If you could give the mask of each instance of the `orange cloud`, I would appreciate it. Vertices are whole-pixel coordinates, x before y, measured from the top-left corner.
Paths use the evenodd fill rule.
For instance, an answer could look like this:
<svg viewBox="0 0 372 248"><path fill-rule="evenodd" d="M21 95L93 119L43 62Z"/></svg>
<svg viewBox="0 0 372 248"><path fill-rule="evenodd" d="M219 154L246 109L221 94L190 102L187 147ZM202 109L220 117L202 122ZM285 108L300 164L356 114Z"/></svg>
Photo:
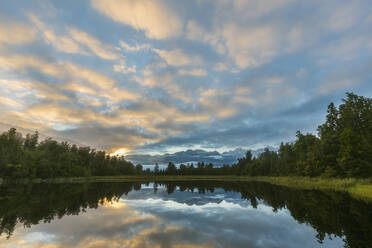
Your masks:
<svg viewBox="0 0 372 248"><path fill-rule="evenodd" d="M134 1L128 0L109 0L105 1L95 0L91 1L93 7L100 12L113 20L130 26L138 30L144 30L147 36L151 38L162 39L176 36L181 33L183 24L181 20L175 12L161 0L155 0L151 1L141 0Z"/></svg>

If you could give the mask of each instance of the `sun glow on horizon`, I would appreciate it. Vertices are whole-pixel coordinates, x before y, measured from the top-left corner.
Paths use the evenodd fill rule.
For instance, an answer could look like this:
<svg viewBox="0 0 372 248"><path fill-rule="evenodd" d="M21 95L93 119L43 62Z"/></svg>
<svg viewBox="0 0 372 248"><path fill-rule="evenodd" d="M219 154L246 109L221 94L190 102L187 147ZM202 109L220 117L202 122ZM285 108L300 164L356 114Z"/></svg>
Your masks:
<svg viewBox="0 0 372 248"><path fill-rule="evenodd" d="M127 151L129 150L125 148L121 148L112 153L110 153L110 156L117 156L119 157L127 155L129 151Z"/></svg>

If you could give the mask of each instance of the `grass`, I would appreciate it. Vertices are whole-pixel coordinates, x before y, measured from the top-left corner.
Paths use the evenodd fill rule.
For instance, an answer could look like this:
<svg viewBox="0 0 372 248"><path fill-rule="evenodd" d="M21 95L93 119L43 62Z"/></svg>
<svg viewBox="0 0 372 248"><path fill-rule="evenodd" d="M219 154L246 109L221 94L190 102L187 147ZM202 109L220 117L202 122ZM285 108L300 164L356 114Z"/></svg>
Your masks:
<svg viewBox="0 0 372 248"><path fill-rule="evenodd" d="M372 185L357 185L353 187L351 187L347 190L349 191L351 195L354 195L360 198L365 199L370 199L368 200L372 201Z"/></svg>
<svg viewBox="0 0 372 248"><path fill-rule="evenodd" d="M253 180L259 181L266 182L273 184L302 189L310 189L327 190L348 192L353 197L365 200L372 201L372 179L364 179L348 178L344 179L330 178L320 178L298 177L258 177Z"/></svg>
<svg viewBox="0 0 372 248"><path fill-rule="evenodd" d="M17 180L17 183L39 183L43 182L52 183L73 183L96 182L111 182L156 181L194 181L207 180L211 181L215 180L222 181L256 181L269 183L293 188L327 190L348 192L352 196L356 198L372 201L372 178L368 179L363 179L349 178L345 179L327 178L292 177L259 177L237 176L162 176L140 175L135 175L133 176L107 176L85 177L60 178L46 179L33 179L31 180L27 179ZM0 184L5 182L0 178Z"/></svg>

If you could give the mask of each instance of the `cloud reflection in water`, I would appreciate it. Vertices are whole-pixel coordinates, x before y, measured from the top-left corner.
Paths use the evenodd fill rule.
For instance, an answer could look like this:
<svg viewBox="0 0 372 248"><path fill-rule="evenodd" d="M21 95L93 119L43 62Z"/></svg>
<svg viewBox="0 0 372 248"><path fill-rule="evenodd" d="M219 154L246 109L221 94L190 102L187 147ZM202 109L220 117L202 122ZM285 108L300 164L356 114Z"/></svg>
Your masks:
<svg viewBox="0 0 372 248"><path fill-rule="evenodd" d="M287 209L282 209L274 212L271 207L260 202L257 208L253 208L246 199L242 199L239 193L226 192L220 189L204 194L175 191L170 195L165 188L159 187L155 195L151 187L145 187L138 191L131 191L127 196L123 195L118 202L105 201L103 206L96 209L89 209L77 216L65 216L61 219L32 226L31 228L17 227L9 241L1 235L0 240L0 247L20 247L24 248L39 247L43 248L76 247L92 248L105 247L213 247L247 247L251 248L266 247L298 247L299 243L303 247L341 247L343 243L340 238L326 239L322 245L315 240L316 233L313 228L308 225L300 224L293 218Z"/></svg>

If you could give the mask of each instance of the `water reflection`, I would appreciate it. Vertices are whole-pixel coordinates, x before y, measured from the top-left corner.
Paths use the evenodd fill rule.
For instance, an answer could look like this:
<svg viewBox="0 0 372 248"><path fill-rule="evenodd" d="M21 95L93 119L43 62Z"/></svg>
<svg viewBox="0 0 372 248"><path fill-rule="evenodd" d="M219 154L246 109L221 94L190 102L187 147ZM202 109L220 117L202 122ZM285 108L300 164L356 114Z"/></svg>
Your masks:
<svg viewBox="0 0 372 248"><path fill-rule="evenodd" d="M0 187L0 247L163 247L300 247L369 247L372 242L372 205L352 198L345 194L330 192L296 190L264 183L202 182L164 182L140 184L134 183L55 184L40 184L5 187Z"/></svg>

